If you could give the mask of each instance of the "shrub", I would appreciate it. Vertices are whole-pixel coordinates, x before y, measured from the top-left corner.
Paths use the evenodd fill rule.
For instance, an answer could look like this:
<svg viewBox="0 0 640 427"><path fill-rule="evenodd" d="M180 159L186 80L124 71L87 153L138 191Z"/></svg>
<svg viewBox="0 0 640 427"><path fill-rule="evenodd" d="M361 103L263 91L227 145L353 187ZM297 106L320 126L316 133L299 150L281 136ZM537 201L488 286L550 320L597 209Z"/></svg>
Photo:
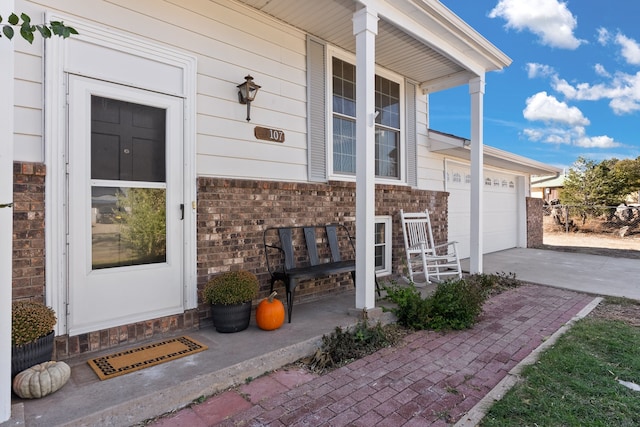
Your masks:
<svg viewBox="0 0 640 427"><path fill-rule="evenodd" d="M474 283L481 287L482 291L487 297L493 295L498 294L508 289L514 288L520 285L520 283L516 278L515 273L508 273L501 272L494 274L472 274L465 279L471 283Z"/></svg>
<svg viewBox="0 0 640 427"><path fill-rule="evenodd" d="M485 299L485 294L482 288L477 282L462 280L451 280L438 284L435 292L431 297L427 299L428 309L428 316L427 325L434 330L451 329L457 330L469 328L475 323L478 316L482 310L482 305Z"/></svg>
<svg viewBox="0 0 640 427"><path fill-rule="evenodd" d="M12 303L12 333L11 338L13 346L20 346L31 342L50 333L55 325L57 320L54 310L47 306L41 303L33 301L16 301Z"/></svg>
<svg viewBox="0 0 640 427"><path fill-rule="evenodd" d="M345 330L337 326L333 333L322 336L322 344L311 359L309 364L311 369L317 372L321 372L327 369L341 366L353 360L361 358L380 349L394 344L396 340L391 326L384 327L379 323L372 327L365 321L357 323L354 328Z"/></svg>
<svg viewBox="0 0 640 427"><path fill-rule="evenodd" d="M464 279L451 280L438 284L434 294L424 300L413 284L405 287L394 285L385 288L387 292L386 299L396 304L395 308L387 309L396 315L399 324L412 329L432 329L436 330L451 329L463 329L471 327L476 321L482 310L482 305L487 297L519 285L513 273L507 274L501 273L496 275L478 274L472 275Z"/></svg>
<svg viewBox="0 0 640 427"><path fill-rule="evenodd" d="M386 299L396 304L396 307L389 309L383 307L383 310L392 312L396 316L398 324L413 329L426 329L429 315L428 310L429 309L427 301L421 297L420 293L415 287L412 282L409 286L401 287L395 284L384 288L387 292Z"/></svg>
<svg viewBox="0 0 640 427"><path fill-rule="evenodd" d="M257 296L259 288L259 281L255 275L247 271L233 271L220 274L211 279L206 285L203 292L204 300L209 303L226 305L239 304L253 300Z"/></svg>

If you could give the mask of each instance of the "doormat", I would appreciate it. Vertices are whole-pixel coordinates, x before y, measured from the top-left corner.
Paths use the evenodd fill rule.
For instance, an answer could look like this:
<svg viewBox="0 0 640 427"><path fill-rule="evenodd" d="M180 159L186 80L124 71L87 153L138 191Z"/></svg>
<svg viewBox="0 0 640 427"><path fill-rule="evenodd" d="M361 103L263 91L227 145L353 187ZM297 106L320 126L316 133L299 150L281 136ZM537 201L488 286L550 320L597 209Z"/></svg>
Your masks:
<svg viewBox="0 0 640 427"><path fill-rule="evenodd" d="M101 357L99 357L89 360L88 363L101 380L105 380L166 362L206 350L208 347L186 336L183 336L175 338L169 339Z"/></svg>

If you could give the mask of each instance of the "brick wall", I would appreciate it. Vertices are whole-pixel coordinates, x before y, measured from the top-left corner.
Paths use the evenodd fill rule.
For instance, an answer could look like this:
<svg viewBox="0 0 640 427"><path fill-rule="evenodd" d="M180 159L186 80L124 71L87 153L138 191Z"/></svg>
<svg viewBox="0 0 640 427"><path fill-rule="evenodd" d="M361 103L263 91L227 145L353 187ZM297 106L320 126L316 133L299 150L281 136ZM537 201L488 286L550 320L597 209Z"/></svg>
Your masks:
<svg viewBox="0 0 640 427"><path fill-rule="evenodd" d="M540 248L543 244L543 199L527 197L526 199L527 213L527 248Z"/></svg>
<svg viewBox="0 0 640 427"><path fill-rule="evenodd" d="M30 299L44 302L45 290L45 176L46 169L43 164L36 163L14 162L13 209L13 251L12 284L13 299Z"/></svg>
<svg viewBox="0 0 640 427"><path fill-rule="evenodd" d="M355 236L355 183L332 181L328 183L293 183L239 180L201 177L198 181L197 262L198 288L199 292L212 276L223 271L246 269L256 274L261 284L261 297L268 293L269 277L264 259L263 242L263 230L270 226L322 224L337 222L347 224ZM440 242L447 241L447 203L448 193L417 190L404 186L376 185L376 215L388 215L393 217L393 273L400 271L404 254L404 245L399 213L400 209L407 211L429 210L432 216L435 239ZM353 286L349 274L336 277L301 282L296 291L296 299L311 299L326 294L349 290ZM209 317L209 308L200 300L201 320Z"/></svg>

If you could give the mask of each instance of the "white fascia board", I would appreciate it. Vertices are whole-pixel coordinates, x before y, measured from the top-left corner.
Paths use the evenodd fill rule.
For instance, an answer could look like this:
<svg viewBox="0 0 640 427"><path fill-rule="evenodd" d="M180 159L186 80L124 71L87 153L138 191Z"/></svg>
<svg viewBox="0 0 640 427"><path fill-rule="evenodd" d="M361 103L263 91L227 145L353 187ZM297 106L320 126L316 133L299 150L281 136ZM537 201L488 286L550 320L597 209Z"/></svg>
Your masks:
<svg viewBox="0 0 640 427"><path fill-rule="evenodd" d="M490 146L484 144L484 162L486 166L492 166L504 169L536 175L552 175L556 176L562 172L562 169L522 156ZM428 146L430 151L436 152L468 161L470 160L470 153L469 140L453 135L443 133L436 131L428 130Z"/></svg>
<svg viewBox="0 0 640 427"><path fill-rule="evenodd" d="M463 71L461 72L423 82L419 86L423 93L423 94L432 93L460 86L467 85L472 78L477 77L468 71Z"/></svg>

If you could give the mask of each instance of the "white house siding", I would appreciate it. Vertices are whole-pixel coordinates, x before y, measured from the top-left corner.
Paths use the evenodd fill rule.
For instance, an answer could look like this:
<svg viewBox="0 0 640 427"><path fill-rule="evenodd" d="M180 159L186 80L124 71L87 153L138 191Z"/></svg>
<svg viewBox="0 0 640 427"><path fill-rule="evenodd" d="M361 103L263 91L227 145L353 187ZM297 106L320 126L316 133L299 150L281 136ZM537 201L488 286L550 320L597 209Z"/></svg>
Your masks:
<svg viewBox="0 0 640 427"><path fill-rule="evenodd" d="M14 65L15 96L14 105L14 159L18 161L43 162L44 158L42 143L43 129L42 101L43 83L43 67L42 60L43 42L41 38L36 37L32 45L29 44L20 37L16 37L14 41L15 46ZM30 14L35 23L41 13L37 6L17 0L15 5L16 10Z"/></svg>
<svg viewBox="0 0 640 427"><path fill-rule="evenodd" d="M198 61L197 92L197 130L196 165L198 175L255 179L305 181L307 176L306 158L306 88L305 35L299 31L232 2L190 1L158 2L151 0L129 0L68 2L56 0L46 2L46 9L60 15L108 26L122 32L134 34L195 55ZM35 41L33 47L20 40L16 50L16 130L16 160L43 162L42 95L42 42ZM251 123L245 122L246 107L238 103L236 85L242 82L246 74L251 74L262 88L251 108ZM284 144L257 140L253 135L254 126L273 127L273 123L278 123L286 138ZM44 13L45 8L34 2L16 1L16 9L30 13L34 22Z"/></svg>
<svg viewBox="0 0 640 427"><path fill-rule="evenodd" d="M420 93L417 97L417 151L418 159L417 163L418 171L418 189L437 191L444 191L443 169L444 161L442 155L429 151L428 147L428 138L427 134L428 126L427 97Z"/></svg>

